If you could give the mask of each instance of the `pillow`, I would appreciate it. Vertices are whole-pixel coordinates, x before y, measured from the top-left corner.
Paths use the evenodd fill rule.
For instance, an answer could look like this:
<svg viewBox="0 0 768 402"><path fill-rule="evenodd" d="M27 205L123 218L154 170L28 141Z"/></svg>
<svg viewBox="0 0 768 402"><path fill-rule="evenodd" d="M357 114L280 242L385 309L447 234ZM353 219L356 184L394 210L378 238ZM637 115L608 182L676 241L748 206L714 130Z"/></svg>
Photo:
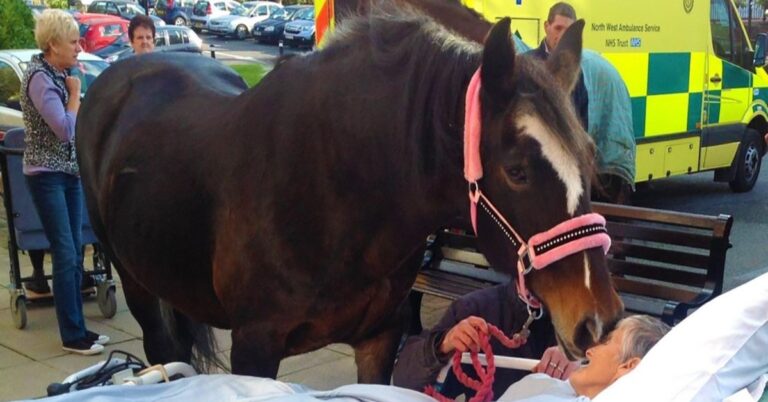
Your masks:
<svg viewBox="0 0 768 402"><path fill-rule="evenodd" d="M652 348L637 368L617 381L596 397L593 402L672 401L719 402L753 383L768 371L768 273L757 278L710 301L675 327L656 345Z"/></svg>

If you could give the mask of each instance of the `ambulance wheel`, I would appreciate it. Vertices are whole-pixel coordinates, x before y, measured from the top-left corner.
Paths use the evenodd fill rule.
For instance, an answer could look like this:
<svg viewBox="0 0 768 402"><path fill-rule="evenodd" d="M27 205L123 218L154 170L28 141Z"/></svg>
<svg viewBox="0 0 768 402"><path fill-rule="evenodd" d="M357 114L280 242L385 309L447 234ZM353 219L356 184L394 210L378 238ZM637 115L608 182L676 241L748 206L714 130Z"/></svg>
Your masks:
<svg viewBox="0 0 768 402"><path fill-rule="evenodd" d="M760 171L761 163L761 153L760 142L762 139L756 131L752 129L747 129L745 137L740 147L735 164L736 173L734 179L728 183L734 192L748 192L753 188L757 180Z"/></svg>

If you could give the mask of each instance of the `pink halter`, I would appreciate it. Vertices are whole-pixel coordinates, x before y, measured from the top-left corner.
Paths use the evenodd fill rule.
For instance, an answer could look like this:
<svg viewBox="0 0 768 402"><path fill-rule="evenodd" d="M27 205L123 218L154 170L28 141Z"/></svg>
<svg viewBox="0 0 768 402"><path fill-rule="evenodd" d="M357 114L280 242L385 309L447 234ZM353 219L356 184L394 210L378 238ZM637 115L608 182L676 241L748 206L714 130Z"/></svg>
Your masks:
<svg viewBox="0 0 768 402"><path fill-rule="evenodd" d="M572 218L559 224L547 231L535 235L526 243L492 203L482 192L478 183L483 174L480 153L481 129L481 115L480 94L481 84L479 68L472 77L466 93L465 108L464 157L464 175L469 184L470 212L473 229L477 236L477 208L478 204L490 216L512 244L517 251L518 259L517 269L518 273L517 287L518 295L531 308L540 308L541 304L528 290L525 284L525 275L535 269L542 269L551 264L568 256L591 248L602 247L606 254L612 243L605 227L605 220L600 214L592 213Z"/></svg>

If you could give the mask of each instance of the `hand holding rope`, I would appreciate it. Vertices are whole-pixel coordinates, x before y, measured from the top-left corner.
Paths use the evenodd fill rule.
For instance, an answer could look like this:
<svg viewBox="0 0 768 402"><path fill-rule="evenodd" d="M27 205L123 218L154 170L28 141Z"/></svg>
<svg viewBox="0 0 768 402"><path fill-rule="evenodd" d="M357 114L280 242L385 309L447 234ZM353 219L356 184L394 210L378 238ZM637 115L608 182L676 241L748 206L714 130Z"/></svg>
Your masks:
<svg viewBox="0 0 768 402"><path fill-rule="evenodd" d="M481 332L479 334L479 348L485 355L487 362L487 367L483 367L478 355L478 350L474 349L470 351L473 367L478 375L480 380L471 378L463 370L461 366L462 352L456 351L452 359L452 368L458 380L466 387L475 390L476 394L468 400L471 402L486 402L493 399L493 385L495 374L495 367L494 358L489 335L496 338L506 347L513 349L517 348L524 344L527 340L527 336L523 336L519 333L511 338L507 337L500 329L491 324L487 324L488 330L488 334ZM424 392L428 395L442 402L454 401L442 395L433 386L427 386ZM533 320L529 319L521 332L527 331L527 325Z"/></svg>

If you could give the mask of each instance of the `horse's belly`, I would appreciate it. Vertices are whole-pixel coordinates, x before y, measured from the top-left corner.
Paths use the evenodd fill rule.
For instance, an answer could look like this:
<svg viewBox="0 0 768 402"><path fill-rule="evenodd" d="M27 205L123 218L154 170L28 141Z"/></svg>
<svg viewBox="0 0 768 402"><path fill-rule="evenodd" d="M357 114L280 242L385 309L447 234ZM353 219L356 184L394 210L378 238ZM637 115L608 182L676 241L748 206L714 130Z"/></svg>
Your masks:
<svg viewBox="0 0 768 402"><path fill-rule="evenodd" d="M105 205L109 205L109 214L105 224L110 245L123 267L145 288L194 319L220 327L228 326L224 312L213 290L212 265L212 241L211 203L210 199L196 191L194 186L172 170L157 170L146 172L138 172L118 175L115 179Z"/></svg>

